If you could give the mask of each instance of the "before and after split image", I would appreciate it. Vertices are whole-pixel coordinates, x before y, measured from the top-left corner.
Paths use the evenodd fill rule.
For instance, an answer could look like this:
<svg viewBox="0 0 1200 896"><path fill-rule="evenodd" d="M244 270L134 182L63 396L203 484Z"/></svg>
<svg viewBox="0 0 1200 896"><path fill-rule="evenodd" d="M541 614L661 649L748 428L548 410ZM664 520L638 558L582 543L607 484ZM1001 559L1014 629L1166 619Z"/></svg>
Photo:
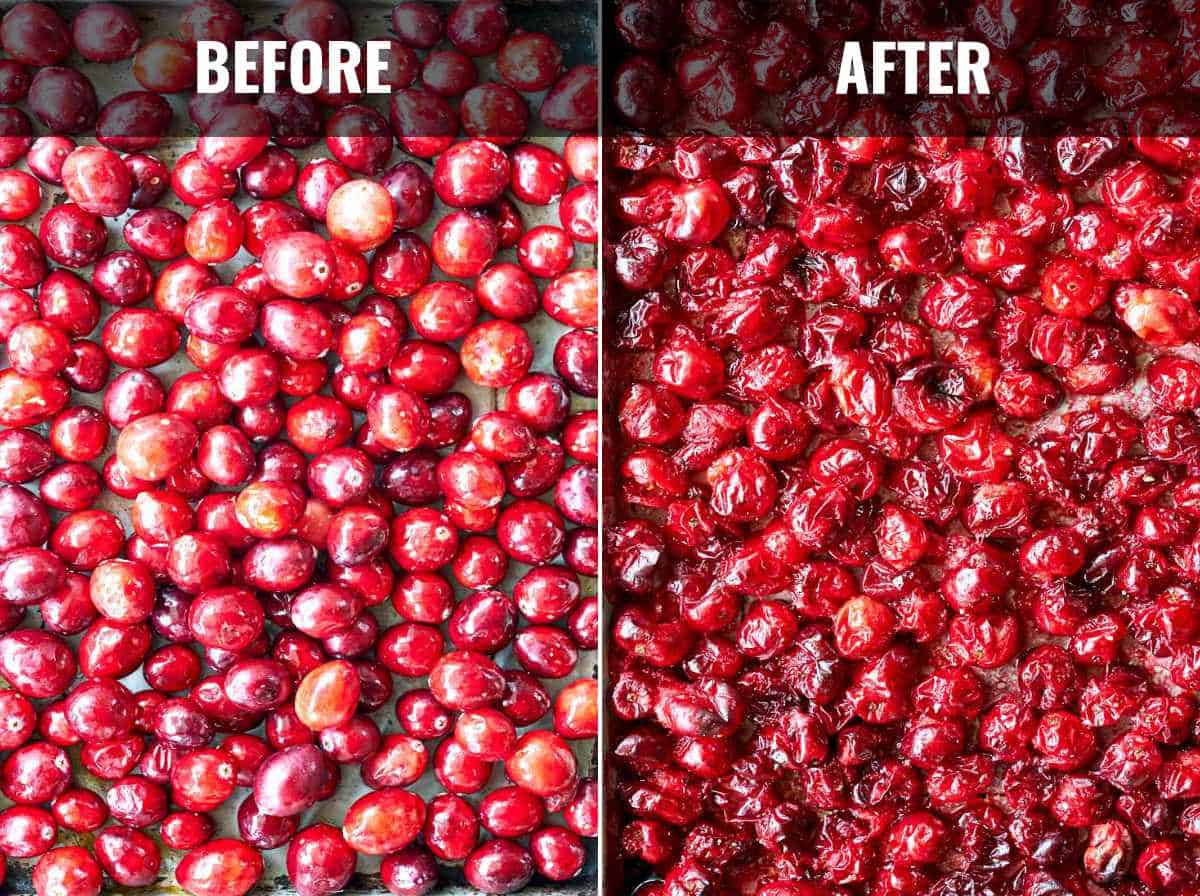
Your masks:
<svg viewBox="0 0 1200 896"><path fill-rule="evenodd" d="M0 0L0 896L1200 896L1200 1L1163 0Z"/></svg>

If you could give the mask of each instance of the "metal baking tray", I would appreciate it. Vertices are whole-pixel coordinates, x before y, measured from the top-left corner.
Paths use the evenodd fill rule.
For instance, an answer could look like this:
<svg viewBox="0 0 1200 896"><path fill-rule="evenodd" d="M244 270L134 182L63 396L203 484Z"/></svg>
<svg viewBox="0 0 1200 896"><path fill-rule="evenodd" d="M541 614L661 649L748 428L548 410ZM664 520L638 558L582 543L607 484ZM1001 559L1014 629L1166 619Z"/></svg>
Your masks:
<svg viewBox="0 0 1200 896"><path fill-rule="evenodd" d="M548 32L564 48L564 66L597 62L599 42L596 6L588 0L508 0L510 20L519 29ZM187 0L124 0L142 26L143 39L176 36L176 19ZM73 54L68 63L85 73L96 87L100 104L125 91L143 89L132 76L129 60L113 65L90 64ZM174 114L170 136L148 152L170 165L193 147L197 132L186 112L186 95L169 95ZM346 767L337 795L303 815L301 827L320 822L339 826L349 804L368 790L353 767ZM599 867L597 842L588 840L588 859L580 877L560 885L537 877L525 891L532 896L580 896L595 892ZM358 39L389 36L392 2L346 3ZM543 315L526 326L535 345L534 370L553 372L552 356L556 339L568 329ZM263 853L267 869L253 893L285 895L295 893L285 872L286 846ZM105 893L158 894L183 894L174 879L174 867L184 854L164 848L161 874L155 885L137 889L117 887L106 879ZM246 32L278 24L289 3L233 1L246 18ZM345 893L387 896L378 876L379 858L362 856ZM10 860L7 878L0 893L33 894L30 873L35 860ZM211 814L218 825L216 836L237 836L236 809L249 790L239 789L227 803ZM476 414L496 408L502 393L480 388L462 376L454 388L469 396ZM465 884L460 868L443 866L438 896L461 896L477 892ZM595 743L572 741L582 774L600 775ZM539 208L514 201L528 226L558 222L556 207ZM181 353L152 371L166 384L194 368ZM37 214L23 223L35 230L44 212L67 199L63 189L43 183L43 203ZM129 532L129 502L107 493L97 505L118 515ZM392 702L372 715L384 734L399 731ZM216 266L224 283L254 258L244 251L229 262ZM431 771L409 789L428 799L442 791ZM595 248L576 243L574 267L595 267L597 260ZM580 651L579 675L598 675L598 651ZM102 793L105 784L81 769L77 748L72 751L78 781ZM301 164L328 155L322 141L310 148L293 151ZM122 246L121 227L129 213L109 223L109 251ZM399 621L389 603L372 608L383 628ZM435 223L447 210L437 201L429 222L417 231L428 242ZM60 832L58 845L90 845L91 836ZM396 696L424 684L424 679L394 678ZM528 567L513 562L502 588L507 592ZM84 0L51 3L68 21ZM72 403L100 407L101 396L73 392ZM528 138L559 149L565 137L534 135ZM596 401L572 395L572 410L595 409ZM495 658L503 668L518 668L508 647ZM387 96L369 96L361 101L386 113ZM188 209L170 194L159 204L187 214ZM481 81L494 76L493 59L481 60ZM122 680L136 690L147 687L139 673ZM487 790L506 783L500 763ZM396 146L389 164L411 159ZM570 679L546 683L553 696ZM497 260L516 262L514 250L501 251ZM584 578L584 594L595 595L595 581ZM252 200L241 192L234 200L243 208ZM77 143L94 142L89 135L76 135ZM542 96L527 96L534 111ZM37 626L36 613L30 613L26 626ZM0 1L0 15L15 3ZM432 279L448 279L435 268ZM434 0L449 7L454 0ZM10 804L0 796L0 808ZM477 803L481 794L466 798ZM416 159L427 171L430 164ZM45 133L35 122L35 132ZM105 305L105 317L113 310Z"/></svg>

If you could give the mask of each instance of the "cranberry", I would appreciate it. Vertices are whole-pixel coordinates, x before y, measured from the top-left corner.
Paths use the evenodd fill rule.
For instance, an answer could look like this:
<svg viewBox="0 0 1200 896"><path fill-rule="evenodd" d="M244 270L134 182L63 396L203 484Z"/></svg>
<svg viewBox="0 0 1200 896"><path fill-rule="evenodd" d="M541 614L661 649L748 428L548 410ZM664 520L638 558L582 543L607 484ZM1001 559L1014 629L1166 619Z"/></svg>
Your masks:
<svg viewBox="0 0 1200 896"><path fill-rule="evenodd" d="M257 883L263 872L263 859L256 849L238 840L220 838L212 840L188 853L176 868L175 877L180 887L193 896L226 896L243 896Z"/></svg>
<svg viewBox="0 0 1200 896"><path fill-rule="evenodd" d="M441 14L435 5L419 0L405 0L394 7L391 17L392 28L406 44L421 49L427 49L435 45L444 33L444 24Z"/></svg>
<svg viewBox="0 0 1200 896"><path fill-rule="evenodd" d="M382 855L401 850L415 839L426 814L425 804L418 796L399 788L385 788L359 798L349 808L344 819L342 832L347 843L357 852L369 855Z"/></svg>
<svg viewBox="0 0 1200 896"><path fill-rule="evenodd" d="M501 76L508 85L523 92L535 92L550 87L560 73L562 58L561 49L546 35L534 31L512 35L500 48L497 60L497 68Z"/></svg>
<svg viewBox="0 0 1200 896"><path fill-rule="evenodd" d="M0 637L0 668L11 685L23 696L40 699L62 695L75 672L76 663L65 642L51 633L32 630L19 630Z"/></svg>
<svg viewBox="0 0 1200 896"><path fill-rule="evenodd" d="M529 851L515 842L506 840L492 840L480 846L468 856L463 870L469 884L484 893L495 894L511 893L524 888L533 875L534 863Z"/></svg>
<svg viewBox="0 0 1200 896"><path fill-rule="evenodd" d="M456 50L434 50L428 54L421 68L421 81L424 86L438 95L449 98L462 95L477 82L478 76L474 62L466 55Z"/></svg>
<svg viewBox="0 0 1200 896"><path fill-rule="evenodd" d="M130 208L145 209L154 205L166 192L170 184L170 177L167 167L158 159L150 155L135 153L124 156L123 161L133 180L133 190L130 200Z"/></svg>
<svg viewBox="0 0 1200 896"><path fill-rule="evenodd" d="M441 220L434 231L430 246L433 259L441 270L453 277L468 278L477 276L492 260L499 246L499 235L496 227L486 215L457 210Z"/></svg>
<svg viewBox="0 0 1200 896"><path fill-rule="evenodd" d="M412 846L385 858L381 864L380 875L389 892L397 896L424 896L437 886L438 878L437 866L432 856L420 847ZM400 6L422 5L411 1Z"/></svg>
<svg viewBox="0 0 1200 896"><path fill-rule="evenodd" d="M313 730L321 730L343 724L352 716L357 705L361 687L358 673L350 663L344 660L335 660L317 667L304 676L297 688L295 696L296 712L302 722Z"/></svg>
<svg viewBox="0 0 1200 896"><path fill-rule="evenodd" d="M393 139L387 123L377 112L366 107L351 105L340 109L326 123L326 144L336 159L351 170L371 175L379 174L383 169L390 155Z"/></svg>
<svg viewBox="0 0 1200 896"><path fill-rule="evenodd" d="M70 32L65 22L49 7L39 3L34 3L11 9L0 24L0 44L11 57L25 64L36 66L54 65L64 60L70 52L71 46Z"/></svg>
<svg viewBox="0 0 1200 896"><path fill-rule="evenodd" d="M56 134L72 134L86 131L96 123L98 106L94 85L85 75L71 68L52 66L39 70L32 80L28 96L28 104L35 117L48 129Z"/></svg>
<svg viewBox="0 0 1200 896"><path fill-rule="evenodd" d="M244 840L257 848L270 849L283 845L295 835L299 824L295 816L282 817L266 815L259 810L251 795L240 804L237 815L239 833Z"/></svg>
<svg viewBox="0 0 1200 896"><path fill-rule="evenodd" d="M381 245L390 235L396 218L392 195L375 181L355 180L342 185L330 197L326 212L326 219L331 237L359 251L367 251Z"/></svg>
<svg viewBox="0 0 1200 896"><path fill-rule="evenodd" d="M508 158L495 145L482 140L473 140L459 144L438 156L433 175L433 187L439 197L447 204L458 207L470 207L486 205L498 199L508 185L510 176L510 164Z"/></svg>
<svg viewBox="0 0 1200 896"><path fill-rule="evenodd" d="M41 203L41 188L32 176L19 171L6 171L0 179L0 219L7 221L19 221L31 216Z"/></svg>
<svg viewBox="0 0 1200 896"><path fill-rule="evenodd" d="M89 790L79 789L67 789L53 800L51 808L55 819L59 825L68 830L84 833L98 830L108 818L108 808L103 799Z"/></svg>
<svg viewBox="0 0 1200 896"><path fill-rule="evenodd" d="M262 254L262 262L267 277L273 288L286 295L295 298L308 298L322 293L330 283L334 274L336 262L328 243L316 234L300 231L296 231L269 238Z"/></svg>
<svg viewBox="0 0 1200 896"><path fill-rule="evenodd" d="M132 13L123 7L109 3L100 3L81 11L72 21L72 39L75 49L86 59L93 62L112 63L133 56L141 37L140 27Z"/></svg>
<svg viewBox="0 0 1200 896"><path fill-rule="evenodd" d="M32 878L34 888L37 893L48 893L59 892L73 896L97 896L101 891L103 884L101 866L84 847L68 846L53 849L43 855L34 867Z"/></svg>
<svg viewBox="0 0 1200 896"><path fill-rule="evenodd" d="M488 321L474 327L465 336L460 353L465 373L474 383L490 388L501 388L515 384L528 372L533 360L533 348L528 336L523 329L507 321Z"/></svg>
<svg viewBox="0 0 1200 896"><path fill-rule="evenodd" d="M512 753L505 759L505 770L515 784L545 799L574 786L576 779L576 761L574 755L558 735L545 731L534 731L520 737Z"/></svg>
<svg viewBox="0 0 1200 896"><path fill-rule="evenodd" d="M304 896L318 896L342 890L355 870L356 858L355 853L344 840L338 828L325 824L315 824L300 831L291 841L288 847L287 860L288 873L298 892Z"/></svg>
<svg viewBox="0 0 1200 896"><path fill-rule="evenodd" d="M571 131L594 130L597 119L597 79L598 71L596 65L575 65L564 73L552 86L543 101L540 111L541 120L547 127Z"/></svg>

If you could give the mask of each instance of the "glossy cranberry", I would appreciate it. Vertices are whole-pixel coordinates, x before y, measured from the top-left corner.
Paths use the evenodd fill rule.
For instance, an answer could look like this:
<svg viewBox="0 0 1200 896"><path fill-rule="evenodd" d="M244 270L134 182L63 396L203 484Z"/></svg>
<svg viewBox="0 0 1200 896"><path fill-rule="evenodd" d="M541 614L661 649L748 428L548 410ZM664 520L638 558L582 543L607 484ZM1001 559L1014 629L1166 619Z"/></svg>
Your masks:
<svg viewBox="0 0 1200 896"><path fill-rule="evenodd" d="M114 314L105 325L101 337L101 343L106 355L113 361L127 367L140 369L156 366L170 358L178 348L180 337L173 321L164 314L152 310L136 308L123 308Z"/></svg>
<svg viewBox="0 0 1200 896"><path fill-rule="evenodd" d="M391 153L392 135L386 121L375 110L362 106L350 105L339 109L326 123L326 144L334 157L349 169L363 174L376 175L383 170Z"/></svg>
<svg viewBox="0 0 1200 896"><path fill-rule="evenodd" d="M523 329L507 321L486 321L476 326L466 334L460 353L465 374L475 383L491 388L503 388L514 384L527 373L532 363L533 348L528 336Z"/></svg>
<svg viewBox="0 0 1200 896"><path fill-rule="evenodd" d="M256 849L238 840L219 838L210 841L188 853L176 868L175 877L180 887L193 896L243 896L257 883L263 872L263 859Z"/></svg>
<svg viewBox="0 0 1200 896"><path fill-rule="evenodd" d="M223 751L211 748L200 748L178 757L171 772L171 783L173 799L179 806L192 811L211 811L230 797L235 786L237 769L232 757Z"/></svg>
<svg viewBox="0 0 1200 896"><path fill-rule="evenodd" d="M116 781L105 796L113 819L132 827L143 828L159 822L167 814L167 794L162 786L146 778L132 776Z"/></svg>
<svg viewBox="0 0 1200 896"><path fill-rule="evenodd" d="M491 840L478 847L467 859L463 870L469 884L484 893L497 894L511 893L524 888L532 877L534 870L533 858L528 850L514 842L506 840Z"/></svg>
<svg viewBox="0 0 1200 896"><path fill-rule="evenodd" d="M247 842L259 849L272 849L285 844L296 833L299 823L295 816L286 816L282 817L266 815L259 810L252 796L248 796L239 806L237 816L239 835Z"/></svg>
<svg viewBox="0 0 1200 896"><path fill-rule="evenodd" d="M356 716L343 725L322 730L319 740L322 748L334 761L342 763L357 763L365 759L377 750L381 742L381 735L377 725L367 716Z"/></svg>
<svg viewBox="0 0 1200 896"><path fill-rule="evenodd" d="M150 636L148 628L143 625L124 626L104 620L98 620L87 629L80 643L79 662L80 671L87 675L123 678L140 664L149 648Z"/></svg>
<svg viewBox="0 0 1200 896"><path fill-rule="evenodd" d="M71 896L98 896L103 886L101 867L86 849L76 846L67 846L53 849L43 855L34 866L32 880L35 892L39 894L62 893Z"/></svg>
<svg viewBox="0 0 1200 896"><path fill-rule="evenodd" d="M92 62L111 63L133 56L141 37L140 27L132 14L125 8L113 3L100 3L80 11L71 22L73 46L81 56Z"/></svg>
<svg viewBox="0 0 1200 896"><path fill-rule="evenodd" d="M598 691L595 679L582 679L567 686L557 697L555 703L555 730L564 737L571 739L583 739L595 737L598 729L597 714Z"/></svg>
<svg viewBox="0 0 1200 896"><path fill-rule="evenodd" d="M55 134L69 134L80 133L91 128L96 122L98 112L96 92L93 84L85 75L71 68L52 66L40 69L33 78L27 99L30 110L45 127Z"/></svg>
<svg viewBox="0 0 1200 896"><path fill-rule="evenodd" d="M297 181L298 173L298 164L290 153L278 147L268 147L244 164L239 173L243 188L256 199L275 199L287 194Z"/></svg>
<svg viewBox="0 0 1200 896"><path fill-rule="evenodd" d="M190 89L195 83L196 58L194 48L191 44L175 38L154 38L142 44L134 56L133 65L134 76L143 87L157 93L177 93Z"/></svg>
<svg viewBox="0 0 1200 896"><path fill-rule="evenodd" d="M573 177L582 183L596 183L599 171L599 141L595 136L585 133L577 133L568 137L563 148L563 157Z"/></svg>
<svg viewBox="0 0 1200 896"><path fill-rule="evenodd" d="M75 147L75 143L70 138L58 135L49 135L32 140L32 145L22 146L26 142L19 137L3 138L12 141L18 141L14 146L14 153L18 148L22 153L27 147L26 162L31 170L42 182L62 185L61 171L65 159ZM16 122L10 121L10 125Z"/></svg>
<svg viewBox="0 0 1200 896"><path fill-rule="evenodd" d="M369 855L383 855L401 850L415 839L425 818L425 805L418 796L400 788L386 788L361 797L350 806L344 819L342 831L347 844L358 853Z"/></svg>
<svg viewBox="0 0 1200 896"><path fill-rule="evenodd" d="M500 197L509 184L510 166L508 158L494 144L481 140L471 140L456 145L438 156L433 173L433 187L439 198L450 205L461 208L488 205Z"/></svg>
<svg viewBox="0 0 1200 896"><path fill-rule="evenodd" d="M587 778L581 780L579 788L573 798L562 810L564 820L568 828L583 837L596 837L598 830L598 788L595 779Z"/></svg>
<svg viewBox="0 0 1200 896"><path fill-rule="evenodd" d="M70 267L81 267L90 264L99 258L107 242L107 232L100 218L73 204L67 203L50 210L43 218L39 228L39 237L49 257L60 264ZM14 251L22 248L19 242L14 245ZM10 236L16 236L17 231L12 231Z"/></svg>
<svg viewBox="0 0 1200 896"><path fill-rule="evenodd" d="M16 803L33 805L50 802L65 790L70 780L70 765L66 755L60 747L46 743L36 743L17 748L6 760L0 774L0 784L6 797Z"/></svg>
<svg viewBox="0 0 1200 896"><path fill-rule="evenodd" d="M133 183L129 172L118 155L110 150L100 147L79 147L71 152L64 161L61 173L63 185L72 201L87 212L108 217L114 217L127 209L132 193Z"/></svg>
<svg viewBox="0 0 1200 896"><path fill-rule="evenodd" d="M187 460L197 442L197 433L193 423L177 414L150 414L132 421L122 431L117 442L117 457L130 474L144 481L152 482L164 479L174 470Z"/></svg>
<svg viewBox="0 0 1200 896"><path fill-rule="evenodd" d="M505 768L508 775L518 786L544 798L558 794L575 783L576 763L574 756L561 738L552 732L542 731L533 731L521 737L514 750L505 760Z"/></svg>
<svg viewBox="0 0 1200 896"><path fill-rule="evenodd" d="M17 289L6 289L0 292L0 336L6 339L13 329L20 324L33 320L37 317L37 312L28 293ZM42 286L42 293L46 292L46 284L50 282L50 277Z"/></svg>
<svg viewBox="0 0 1200 896"><path fill-rule="evenodd" d="M289 747L265 758L259 766L254 778L254 804L257 812L269 817L289 817L298 815L316 803L328 773L320 752L316 746L308 744Z"/></svg>
<svg viewBox="0 0 1200 896"><path fill-rule="evenodd" d="M396 715L404 730L414 737L428 740L437 738L449 732L453 723L452 715L443 707L429 690L418 689L403 695L397 703Z"/></svg>
<svg viewBox="0 0 1200 896"><path fill-rule="evenodd" d="M189 219L184 236L186 251L194 260L202 264L217 264L230 260L242 246L244 234L244 225L237 208L229 199L218 199L197 209Z"/></svg>
<svg viewBox="0 0 1200 896"><path fill-rule="evenodd" d="M45 259L42 249L34 235L22 225L9 224L0 226L0 282L15 288L29 288L41 282L45 277L47 272Z"/></svg>
<svg viewBox="0 0 1200 896"><path fill-rule="evenodd" d="M576 242L591 243L595 241L598 231L598 192L594 184L581 184L567 191L559 205L560 223Z"/></svg>
<svg viewBox="0 0 1200 896"><path fill-rule="evenodd" d="M235 587L213 588L201 593L191 602L188 612L188 625L194 637L206 647L237 651L247 648L261 633L264 615L261 605L251 591Z"/></svg>
<svg viewBox="0 0 1200 896"><path fill-rule="evenodd" d="M97 836L95 846L98 860L108 876L122 886L146 886L157 878L161 859L157 845L145 834L140 831L119 827L109 827Z"/></svg>
<svg viewBox="0 0 1200 896"><path fill-rule="evenodd" d="M434 753L434 769L437 780L447 792L458 795L478 793L483 790L491 776L494 764L468 753L456 740L450 739L443 742Z"/></svg>
<svg viewBox="0 0 1200 896"><path fill-rule="evenodd" d="M0 26L0 44L11 57L25 64L37 66L53 65L65 59L70 52L71 44L70 32L65 22L49 7L39 3L33 3L9 10Z"/></svg>
<svg viewBox="0 0 1200 896"><path fill-rule="evenodd" d="M499 146L508 146L515 143L523 137L528 127L529 110L525 101L516 90L504 84L492 83L482 83L471 87L464 93L459 104L459 115L463 130L471 137L485 139Z"/></svg>
<svg viewBox="0 0 1200 896"><path fill-rule="evenodd" d="M560 228L544 225L530 229L524 234L518 244L518 258L522 266L534 276L544 278L556 277L569 267L574 257L574 246L569 234Z"/></svg>
<svg viewBox="0 0 1200 896"><path fill-rule="evenodd" d="M532 32L512 35L500 48L497 60L497 68L500 75L508 85L521 92L535 92L550 87L556 79L561 69L562 51L548 35Z"/></svg>
<svg viewBox="0 0 1200 896"><path fill-rule="evenodd" d="M435 228L431 242L432 259L442 271L454 277L469 278L477 276L491 261L499 247L499 234L493 222L484 214L456 211L441 220Z"/></svg>
<svg viewBox="0 0 1200 896"><path fill-rule="evenodd" d="M478 75L475 64L469 56L456 50L434 50L427 55L422 65L420 74L422 85L439 96L451 98L460 96L477 83Z"/></svg>
<svg viewBox="0 0 1200 896"><path fill-rule="evenodd" d="M152 206L164 196L171 183L170 173L164 163L152 156L139 153L125 155L123 162L128 170L133 181L133 190L130 200L130 208L145 209Z"/></svg>
<svg viewBox="0 0 1200 896"><path fill-rule="evenodd" d="M548 826L533 833L530 838L529 846L535 866L539 874L552 880L568 880L577 876L582 870L586 857L581 836L565 828L554 826Z"/></svg>
<svg viewBox="0 0 1200 896"><path fill-rule="evenodd" d="M390 236L395 220L394 202L390 193L376 182L363 180L354 180L342 185L330 197L326 211L326 221L332 238L359 251L368 251L380 245Z"/></svg>
<svg viewBox="0 0 1200 896"><path fill-rule="evenodd" d="M343 889L355 869L356 854L345 841L339 829L327 824L316 824L300 831L289 843L287 856L288 875L300 896L325 896Z"/></svg>
<svg viewBox="0 0 1200 896"><path fill-rule="evenodd" d="M6 171L0 178L0 219L7 221L19 221L29 217L37 209L41 202L41 190L36 179L29 175L19 171Z"/></svg>
<svg viewBox="0 0 1200 896"><path fill-rule="evenodd" d="M598 283L596 270L582 269L569 272L558 277L543 291L542 299L543 307L550 316L564 325L579 328L595 328L598 324Z"/></svg>
<svg viewBox="0 0 1200 896"><path fill-rule="evenodd" d="M72 730L87 742L107 741L128 735L132 729L133 719L133 699L128 690L118 683L101 679L87 680L73 691L68 700L66 711Z"/></svg>
<svg viewBox="0 0 1200 896"><path fill-rule="evenodd" d="M0 637L0 669L14 689L24 696L35 699L42 699L62 695L75 672L76 661L63 640L48 632L33 630L19 630Z"/></svg>
<svg viewBox="0 0 1200 896"><path fill-rule="evenodd" d="M438 867L430 853L420 847L412 846L385 858L381 864L380 875L389 892L397 896L424 896L438 885ZM418 5L410 2L400 6Z"/></svg>
<svg viewBox="0 0 1200 896"><path fill-rule="evenodd" d="M108 818L108 809L104 799L89 790L79 789L67 789L52 801L51 810L57 823L65 829L82 833L98 830Z"/></svg>
<svg viewBox="0 0 1200 896"><path fill-rule="evenodd" d="M262 261L267 278L274 288L285 295L295 298L308 298L321 294L333 279L336 263L332 252L325 240L315 234L298 231L269 238L262 254Z"/></svg>
<svg viewBox="0 0 1200 896"><path fill-rule="evenodd" d="M352 664L344 660L336 660L317 667L304 676L296 690L295 699L296 712L302 722L310 728L317 731L343 724L351 718L357 705L361 687L361 683Z"/></svg>

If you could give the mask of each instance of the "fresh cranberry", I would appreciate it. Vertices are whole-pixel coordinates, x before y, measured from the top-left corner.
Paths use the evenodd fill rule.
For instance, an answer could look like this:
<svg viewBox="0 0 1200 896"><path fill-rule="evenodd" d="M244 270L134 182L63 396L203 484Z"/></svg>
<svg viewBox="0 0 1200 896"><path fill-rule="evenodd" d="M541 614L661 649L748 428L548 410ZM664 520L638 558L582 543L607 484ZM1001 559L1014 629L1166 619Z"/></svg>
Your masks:
<svg viewBox="0 0 1200 896"><path fill-rule="evenodd" d="M179 886L194 896L226 896L243 896L259 881L264 869L262 856L256 849L240 841L226 838L219 838L202 845L188 853L176 868L175 876Z"/></svg>
<svg viewBox="0 0 1200 896"><path fill-rule="evenodd" d="M551 742L518 741L518 727L555 724L563 738L594 737L594 692L586 682L565 689L552 724L550 691L527 671L503 672L489 656L512 643L522 667L562 679L597 642L597 603L581 600L577 569L595 573L597 536L585 528L596 525L595 432L568 414L570 393L596 394L598 276L569 270L596 235L598 140L576 133L561 153L520 141L530 122L526 94L548 90L541 123L584 132L595 124L594 68L562 69L563 51L546 33L511 30L507 10L491 0L461 4L447 16L424 2L401 3L392 15L390 121L346 95L279 93L251 103L229 91L186 102L201 138L169 166L147 154L168 135L171 104L160 95L193 89L197 41L235 42L247 23L225 0L198 0L181 11L177 36L144 39L136 17L112 3L93 4L67 24L47 6L22 3L0 21L0 99L22 103L51 135L34 140L32 120L15 107L0 113L0 156L29 166L0 177L0 322L11 368L0 378L0 519L4 519L0 668L12 689L2 790L17 805L0 816L0 844L11 857L39 857L34 889L99 892L104 874L119 887L146 887L159 877L160 850L141 829L159 823L163 844L186 853L175 879L192 896L242 896L264 873L260 851L289 843L288 871L297 892L309 896L341 890L355 869L355 853L387 855L381 876L394 892L426 893L438 880L433 857L469 864L468 880L491 893L523 883L536 869L556 880L574 874L575 834L546 829L536 850L480 848L475 810L461 795L483 791L497 761L559 809L577 796L575 764ZM255 39L349 40L352 20L331 0L302 0ZM374 791L351 805L341 830L322 824L300 830L298 816L335 793L342 763L358 763ZM63 64L73 48L91 65L127 60L140 87L100 104L90 77ZM555 375L532 373L535 345L523 325L542 312L577 331L558 340ZM390 702L394 673L428 678L398 701L395 717L408 734L384 736L370 714ZM106 800L70 789L63 749L78 744L85 770L109 783ZM479 416L455 384L461 372L485 389L513 387L507 405ZM212 818L239 785L255 788L236 813L242 841L213 837ZM94 836L94 856L52 847L55 827L97 832L110 815L116 823ZM530 205L559 205L559 227L526 228L506 191ZM446 794L429 804L407 791L431 761ZM535 566L513 600L498 592L513 559ZM180 351L183 324L194 373L154 374ZM292 152L322 139L330 156L300 169ZM256 258L224 286L218 270L244 249ZM383 628L368 607L391 600L404 622ZM430 245L411 232L431 219L435 195L453 208L432 223ZM66 199L41 214L41 182L63 186ZM389 163L393 144L433 164ZM556 435L571 424L570 455L586 461L571 468ZM116 681L139 672L151 689L133 694ZM441 272L480 284L429 284L435 262ZM95 410L71 403L70 390L98 395ZM129 504L126 533L105 493ZM520 265L492 264L502 248L515 248ZM449 580L478 593L457 606ZM181 215L160 205L170 189L187 210ZM97 147L62 137L95 128ZM409 46L430 50L444 34L451 45L419 59ZM41 628L19 627L36 602ZM433 757L418 739L446 737ZM565 550L569 569L546 566ZM258 201L242 211L239 187ZM553 281L541 296L532 276ZM263 738L243 733L265 722Z"/></svg>

